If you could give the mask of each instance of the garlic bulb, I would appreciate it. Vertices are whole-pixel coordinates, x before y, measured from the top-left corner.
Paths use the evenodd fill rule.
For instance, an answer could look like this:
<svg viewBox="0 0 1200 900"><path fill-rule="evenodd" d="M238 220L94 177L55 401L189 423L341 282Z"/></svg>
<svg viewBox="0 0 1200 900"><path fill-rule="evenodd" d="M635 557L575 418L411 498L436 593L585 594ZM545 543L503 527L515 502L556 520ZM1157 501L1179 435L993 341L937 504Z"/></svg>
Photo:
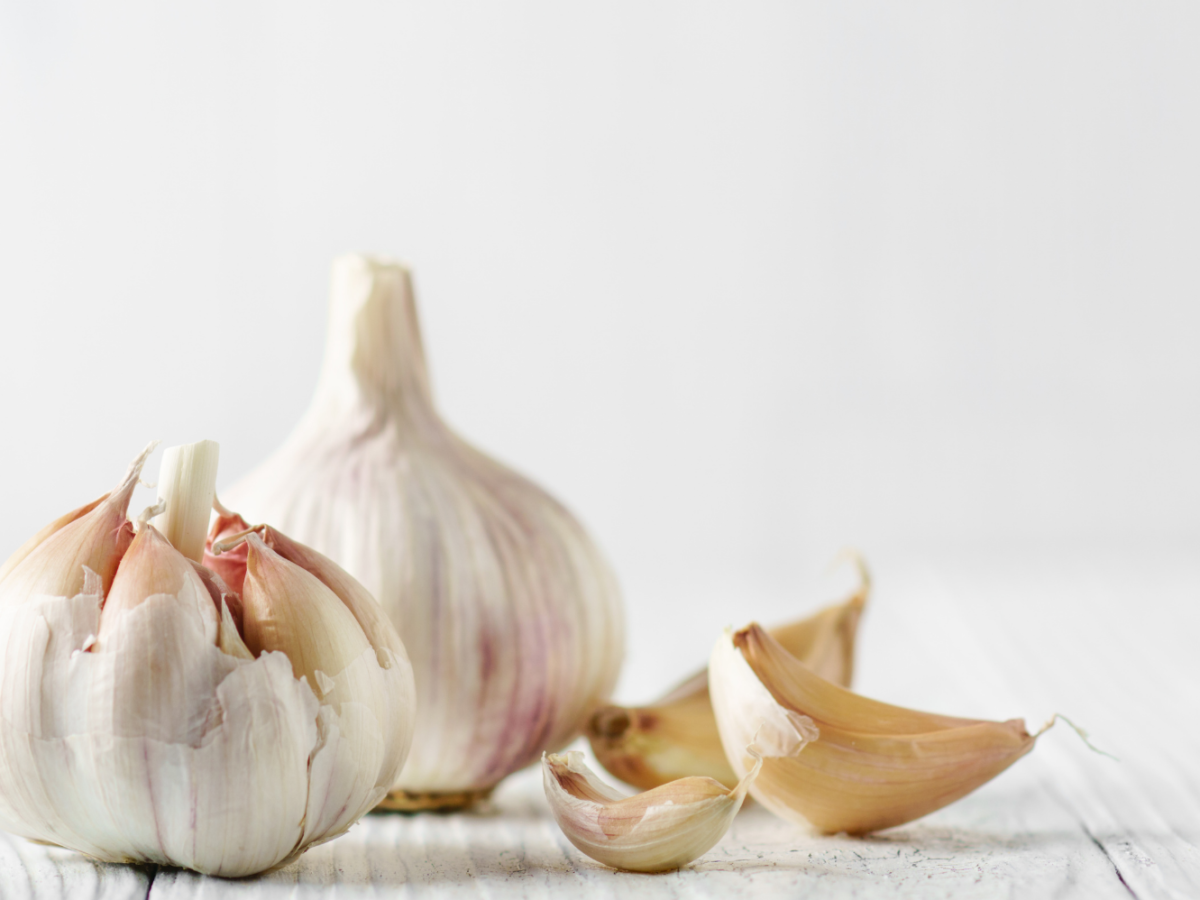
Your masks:
<svg viewBox="0 0 1200 900"><path fill-rule="evenodd" d="M245 537L248 573L240 599L215 574L175 548L166 536L174 535L200 555L216 473L216 444L206 442L167 451L160 487L167 496L143 516L136 534L125 513L148 451L139 456L113 493L52 523L0 570L0 829L61 845L106 861L157 863L225 876L246 876L278 865L343 832L382 798L405 759L411 727L414 690L410 665L387 621L367 630L331 586L270 549L255 533Z"/></svg>
<svg viewBox="0 0 1200 900"><path fill-rule="evenodd" d="M334 262L329 334L323 369L312 406L282 447L223 497L252 522L268 521L345 567L383 606L410 652L418 691L416 732L410 757L386 806L407 809L450 807L470 803L512 772L565 745L581 731L590 711L611 692L623 654L623 615L614 578L583 529L561 505L534 484L465 443L440 420L432 402L409 273L396 263L350 254Z"/></svg>

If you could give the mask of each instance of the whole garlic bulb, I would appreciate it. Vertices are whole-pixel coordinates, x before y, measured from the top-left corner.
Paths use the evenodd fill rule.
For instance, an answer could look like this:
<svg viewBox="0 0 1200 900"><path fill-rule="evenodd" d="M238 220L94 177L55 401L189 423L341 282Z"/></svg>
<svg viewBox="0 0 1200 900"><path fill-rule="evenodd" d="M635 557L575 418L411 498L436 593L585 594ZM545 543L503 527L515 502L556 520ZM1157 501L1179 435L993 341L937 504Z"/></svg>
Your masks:
<svg viewBox="0 0 1200 900"><path fill-rule="evenodd" d="M409 272L397 263L348 254L334 261L327 353L312 406L285 443L243 481L222 494L252 521L268 521L342 565L383 605L410 653L417 683L417 726L410 758L386 805L407 810L468 804L512 772L565 745L580 732L590 711L612 691L623 655L623 613L614 577L584 530L563 506L534 484L470 446L442 423L433 405Z"/></svg>
<svg viewBox="0 0 1200 900"><path fill-rule="evenodd" d="M216 445L204 441L167 457L196 456L158 483L170 495L154 509L161 531L143 517L137 536L125 513L149 447L113 492L44 528L0 569L0 828L111 861L166 864L234 878L263 871L343 832L380 800L403 765L411 733L414 690L410 666L390 625L360 618L318 577L269 548L257 534L246 535L247 572L240 598L229 592L220 577L178 551L164 535L191 534L197 556L202 550L214 482L194 477L204 469L215 479Z"/></svg>

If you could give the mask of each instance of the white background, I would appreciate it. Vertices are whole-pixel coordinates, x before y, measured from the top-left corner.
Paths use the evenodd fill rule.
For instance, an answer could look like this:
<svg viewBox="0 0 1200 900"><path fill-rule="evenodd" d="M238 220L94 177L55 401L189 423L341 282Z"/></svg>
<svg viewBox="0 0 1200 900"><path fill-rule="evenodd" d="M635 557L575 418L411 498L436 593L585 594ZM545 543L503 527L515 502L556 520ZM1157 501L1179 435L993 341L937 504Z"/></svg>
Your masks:
<svg viewBox="0 0 1200 900"><path fill-rule="evenodd" d="M1200 312L1200 7L1182 3L425 3L52 3L4 0L0 4L0 498L0 556L55 516L107 490L145 441L220 440L226 485L275 448L305 407L319 369L330 258L352 248L397 255L414 266L436 394L447 419L474 442L548 486L585 520L614 563L629 599L631 656L623 694L641 699L703 657L719 624L779 616L837 593L819 577L838 548L851 543L875 561L883 604L890 571L951 554L989 553L1018 571L1031 560L1156 546L1194 560L1200 531ZM659 651L662 628L682 616L681 632Z"/></svg>

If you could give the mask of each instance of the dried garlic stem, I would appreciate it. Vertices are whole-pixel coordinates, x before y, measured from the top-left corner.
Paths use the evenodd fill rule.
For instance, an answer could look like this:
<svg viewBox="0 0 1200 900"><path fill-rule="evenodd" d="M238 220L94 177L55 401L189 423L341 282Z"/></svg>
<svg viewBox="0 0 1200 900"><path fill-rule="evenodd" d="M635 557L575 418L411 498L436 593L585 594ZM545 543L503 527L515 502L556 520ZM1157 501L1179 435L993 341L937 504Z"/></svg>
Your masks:
<svg viewBox="0 0 1200 900"><path fill-rule="evenodd" d="M196 443L168 448L164 452L158 483L160 499L166 502L166 511L154 519L152 524L183 555L196 562L202 562L205 546L210 512L213 508L220 445L210 439Z"/></svg>

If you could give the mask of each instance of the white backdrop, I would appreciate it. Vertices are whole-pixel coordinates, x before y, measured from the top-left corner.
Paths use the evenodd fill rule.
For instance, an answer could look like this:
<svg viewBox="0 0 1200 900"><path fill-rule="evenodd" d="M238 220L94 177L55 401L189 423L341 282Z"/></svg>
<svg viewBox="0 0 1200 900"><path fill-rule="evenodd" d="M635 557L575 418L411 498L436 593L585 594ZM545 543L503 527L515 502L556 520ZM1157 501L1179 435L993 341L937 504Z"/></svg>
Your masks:
<svg viewBox="0 0 1200 900"><path fill-rule="evenodd" d="M1049 3L327 3L97 4L0 1L0 373L3 555L51 518L107 489L147 439L221 441L226 485L274 448L304 408L319 369L329 259L349 248L399 255L414 267L437 397L449 421L481 446L550 487L587 522L614 562L631 604L631 695L680 668L655 654L656 627L689 613L671 653L700 661L717 625L824 599L819 574L839 546L853 544L886 567L942 553L993 551L1019 566L1027 554L1115 552L1154 543L1195 555L1200 497L1200 312L1200 8L1193 4Z"/></svg>

